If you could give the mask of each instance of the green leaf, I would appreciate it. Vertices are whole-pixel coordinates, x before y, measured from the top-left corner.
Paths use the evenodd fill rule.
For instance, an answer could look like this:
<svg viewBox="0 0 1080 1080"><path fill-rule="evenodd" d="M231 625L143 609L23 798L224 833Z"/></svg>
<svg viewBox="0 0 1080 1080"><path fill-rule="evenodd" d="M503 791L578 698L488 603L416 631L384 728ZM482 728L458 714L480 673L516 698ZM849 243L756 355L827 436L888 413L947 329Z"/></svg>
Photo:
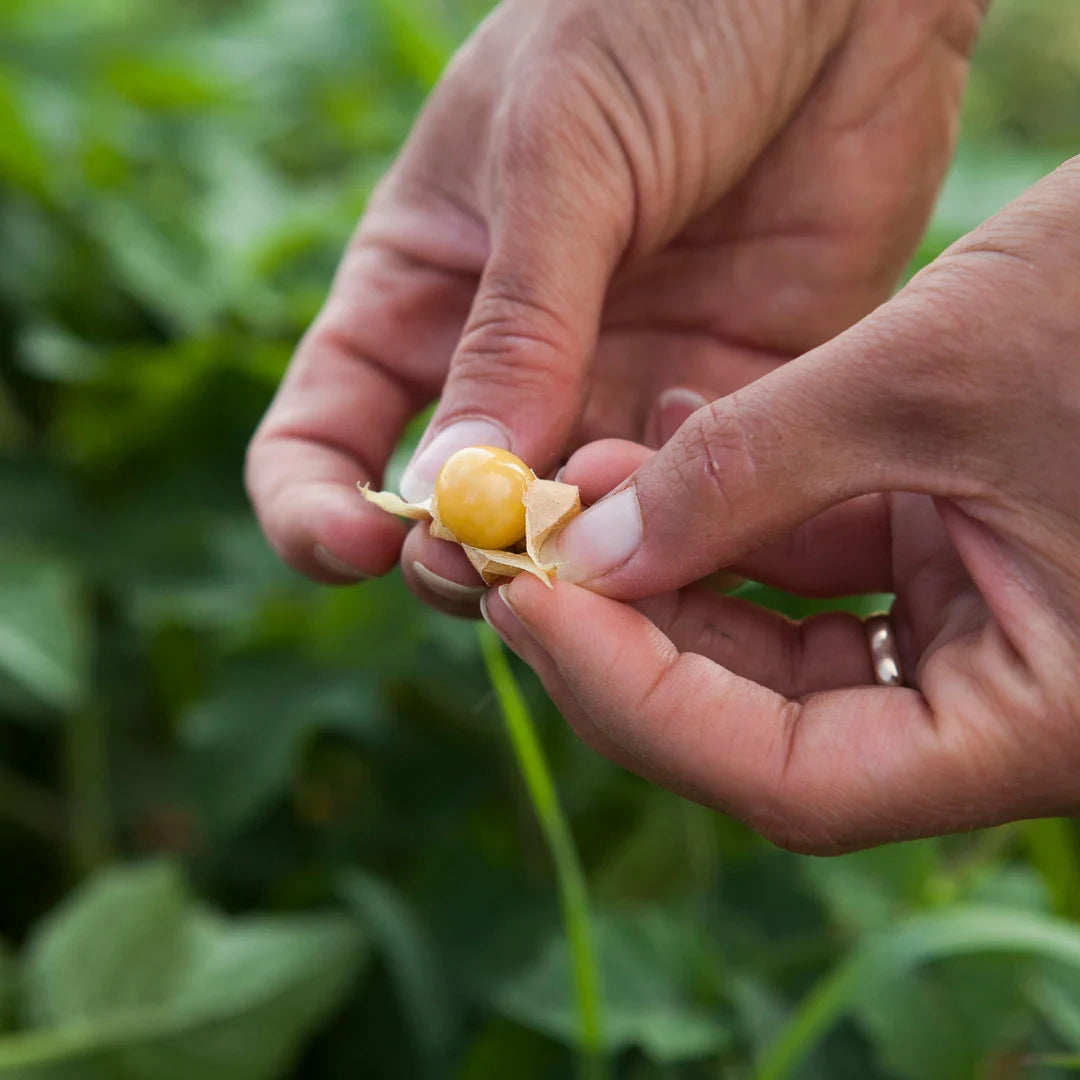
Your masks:
<svg viewBox="0 0 1080 1080"><path fill-rule="evenodd" d="M149 110L174 111L199 111L227 102L231 89L216 82L206 73L176 60L130 55L110 60L103 73L105 82L114 90L142 108Z"/></svg>
<svg viewBox="0 0 1080 1080"><path fill-rule="evenodd" d="M1080 1047L1080 972L1054 966L1046 969L1032 979L1028 992L1030 998L1047 1024L1070 1047Z"/></svg>
<svg viewBox="0 0 1080 1080"><path fill-rule="evenodd" d="M1046 152L1034 153L1029 149L1013 145L975 145L962 142L935 211L932 231L951 242L971 230L996 213L1055 168L1062 160L1060 155Z"/></svg>
<svg viewBox="0 0 1080 1080"><path fill-rule="evenodd" d="M5 943L0 939L0 1032L5 1031L10 1027L14 1009L17 970L15 962Z"/></svg>
<svg viewBox="0 0 1080 1080"><path fill-rule="evenodd" d="M698 1058L721 1050L731 1042L731 1029L717 1006L701 1000L695 992L702 944L682 920L657 910L633 915L596 915L595 921L596 948L604 991L604 1009L607 1049L614 1053L636 1045L657 1063L670 1063ZM579 1028L570 992L569 958L564 936L550 938L531 965L498 987L494 997L495 1006L507 1016L570 1045L575 1045Z"/></svg>
<svg viewBox="0 0 1080 1080"><path fill-rule="evenodd" d="M18 77L12 69L0 66L0 180L22 188L35 195L43 195L47 192L48 166L42 149L26 122L26 109L20 98Z"/></svg>
<svg viewBox="0 0 1080 1080"><path fill-rule="evenodd" d="M740 598L769 609L778 611L794 619L801 619L821 613L835 611L847 611L862 616L882 611L888 611L894 598L889 594L871 594L821 599L798 596L773 587L754 582L749 582L736 592Z"/></svg>
<svg viewBox="0 0 1080 1080"><path fill-rule="evenodd" d="M225 920L190 897L177 868L166 862L105 871L69 898L33 935L24 963L25 1008L35 1028L0 1040L0 1078L112 1080L151 1076L158 1080L271 1080L284 1075L304 1039L339 1003L357 973L363 945L353 922L337 916L298 916Z"/></svg>
<svg viewBox="0 0 1080 1080"><path fill-rule="evenodd" d="M800 1063L826 1032L868 995L928 961L975 953L1033 955L1080 968L1080 930L1064 921L1023 911L959 906L945 913L919 916L870 937L813 989L759 1063L758 1080L778 1080L795 1075Z"/></svg>
<svg viewBox="0 0 1080 1080"><path fill-rule="evenodd" d="M980 1063L1005 1046L1022 1045L1029 1033L1031 1014L1022 994L1022 957L970 956L955 959L939 970L904 973L877 987L868 988L853 1010L858 1025L871 1039L878 1057L891 1074L910 1080L953 1080L957 1077L979 1075Z"/></svg>
<svg viewBox="0 0 1080 1080"><path fill-rule="evenodd" d="M888 925L908 907L913 906L935 868L937 846L933 840L886 846L828 859L799 859L798 866L808 883L820 897L835 921L847 928L864 931Z"/></svg>
<svg viewBox="0 0 1080 1080"><path fill-rule="evenodd" d="M1055 912L1065 917L1080 918L1080 855L1074 823L1067 819L1049 818L1024 822L1020 827L1022 840L1029 859L1041 876L1049 891Z"/></svg>
<svg viewBox="0 0 1080 1080"><path fill-rule="evenodd" d="M382 18L393 49L401 65L426 88L433 87L451 56L456 43L449 29L440 17L446 10L425 0L374 0L374 5Z"/></svg>
<svg viewBox="0 0 1080 1080"><path fill-rule="evenodd" d="M85 698L88 687L90 624L77 577L67 564L19 544L0 544L0 671L46 704L65 710L77 707Z"/></svg>
<svg viewBox="0 0 1080 1080"><path fill-rule="evenodd" d="M1080 1055L1058 1054L1043 1054L1041 1055L1033 1055L1025 1062L1033 1066L1043 1066L1061 1070L1080 1071Z"/></svg>
<svg viewBox="0 0 1080 1080"><path fill-rule="evenodd" d="M182 718L181 736L187 751L188 774L199 806L208 824L217 833L231 833L247 825L274 800L289 789L306 741L317 731L332 730L368 741L382 729L382 709L367 677L327 671L276 655L236 665L213 695L194 706Z"/></svg>
<svg viewBox="0 0 1080 1080"><path fill-rule="evenodd" d="M403 897L387 883L358 869L342 873L337 887L342 901L352 909L370 936L373 950L380 954L393 982L416 1051L428 1069L433 1070L446 1061L456 1025L455 1006L450 996L435 946Z"/></svg>
<svg viewBox="0 0 1080 1080"><path fill-rule="evenodd" d="M207 283L197 256L191 250L191 245L169 240L158 225L126 199L102 196L97 199L95 213L86 223L87 230L98 242L106 256L105 262L109 272L130 294L158 316L189 335L208 327L222 300Z"/></svg>
<svg viewBox="0 0 1080 1080"><path fill-rule="evenodd" d="M181 963L190 946L189 899L176 869L167 862L140 868L121 868L101 876L41 924L28 949L25 971L25 1011L32 1026L47 1026L95 1019L167 1000L175 993ZM132 966L132 956L140 961Z"/></svg>

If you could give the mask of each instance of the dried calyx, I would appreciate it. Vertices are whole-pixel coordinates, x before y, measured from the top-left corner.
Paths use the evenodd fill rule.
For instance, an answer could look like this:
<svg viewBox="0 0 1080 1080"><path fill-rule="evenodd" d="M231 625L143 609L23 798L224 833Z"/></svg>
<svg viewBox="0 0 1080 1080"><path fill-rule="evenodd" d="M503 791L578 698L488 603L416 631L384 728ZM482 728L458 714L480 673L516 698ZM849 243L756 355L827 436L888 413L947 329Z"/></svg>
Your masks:
<svg viewBox="0 0 1080 1080"><path fill-rule="evenodd" d="M430 520L430 535L459 544L486 584L527 571L549 584L559 565L554 540L563 527L582 511L578 489L572 485L537 478L525 464L503 449L487 447L471 447L457 452L445 463L437 481L434 496L421 502L408 503L392 492L375 492L366 484L359 488L366 499L387 512L416 520Z"/></svg>

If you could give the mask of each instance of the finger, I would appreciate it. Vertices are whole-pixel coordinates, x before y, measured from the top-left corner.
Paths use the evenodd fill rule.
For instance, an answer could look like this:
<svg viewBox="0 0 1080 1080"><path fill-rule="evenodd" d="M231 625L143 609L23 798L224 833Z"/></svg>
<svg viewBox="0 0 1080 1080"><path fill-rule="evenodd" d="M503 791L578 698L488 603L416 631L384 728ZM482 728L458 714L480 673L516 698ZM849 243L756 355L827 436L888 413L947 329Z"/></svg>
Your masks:
<svg viewBox="0 0 1080 1080"><path fill-rule="evenodd" d="M1031 435L1046 420L1048 399L1067 392L1056 380L1060 369L1050 365L1047 381L1032 379L1002 340L1002 319L1022 322L1051 282L1065 279L1060 245L1054 243L1063 214L1076 197L1078 168L1068 165L1040 183L921 272L898 295L844 334L698 412L622 487L570 524L561 538L562 557L570 563L570 577L614 597L633 598L672 590L718 566L729 566L825 510L855 497L878 492L908 492L993 507L1027 505L1034 484L1051 490L1058 467L1057 441L1048 438L1039 469L1031 465L1041 453Z"/></svg>
<svg viewBox="0 0 1080 1080"><path fill-rule="evenodd" d="M710 399L698 391L688 387L670 387L662 392L659 396L645 428L646 442L653 447L659 447L666 443L687 420L699 409L708 405Z"/></svg>
<svg viewBox="0 0 1080 1080"><path fill-rule="evenodd" d="M576 121L574 145L554 125L556 119L530 105L514 111L521 128L511 132L496 175L490 253L436 413L402 479L402 494L413 501L431 494L441 464L454 452L466 445L489 444L509 448L542 475L555 464L582 409L584 385L596 342L601 310L609 279L629 237L633 197L627 182L600 171L584 152L585 120Z"/></svg>
<svg viewBox="0 0 1080 1080"><path fill-rule="evenodd" d="M698 412L622 486L569 525L560 538L560 556L569 564L567 577L617 598L635 598L675 589L719 566L735 566L750 553L778 540L814 516L861 495L895 490L974 499L986 494L987 485L977 472L955 466L982 420L977 412L949 399L952 393L936 372L927 378L933 343L919 357L919 376L898 377L925 334L925 296L864 323L837 339Z"/></svg>
<svg viewBox="0 0 1080 1080"><path fill-rule="evenodd" d="M704 586L692 586L682 590L637 602L635 606L682 652L693 652L713 661L734 674L771 689L788 699L844 687L873 685L874 676L863 620L849 613L832 612L793 622L782 615L737 598L723 596Z"/></svg>
<svg viewBox="0 0 1080 1080"><path fill-rule="evenodd" d="M562 582L552 590L519 578L505 592L514 612L557 669L559 677L544 682L560 708L585 712L601 734L631 756L636 770L689 797L737 816L777 844L799 851L830 853L886 842L977 827L1045 810L1036 794L1015 780L1025 767L1015 760L1000 725L931 711L922 696L910 689L869 687L830 691L795 701L737 675L695 653L682 653L640 611Z"/></svg>
<svg viewBox="0 0 1080 1080"><path fill-rule="evenodd" d="M806 596L824 597L874 592L889 592L892 588L890 500L878 494L856 498L817 515L774 542L744 556L730 569L742 576ZM563 481L579 487L583 503L588 506L603 498L652 458L654 451L626 440L604 440L584 446L573 454L562 472Z"/></svg>
<svg viewBox="0 0 1080 1080"><path fill-rule="evenodd" d="M487 588L458 545L431 537L426 525L419 524L410 531L401 550L401 561L404 580L412 592L431 607L453 616L476 619L480 613L479 604Z"/></svg>
<svg viewBox="0 0 1080 1080"><path fill-rule="evenodd" d="M567 461L560 475L562 482L578 486L583 504L589 505L600 500L629 477L656 452L633 441L618 439L605 439L590 443L574 452Z"/></svg>
<svg viewBox="0 0 1080 1080"><path fill-rule="evenodd" d="M748 578L807 597L826 597L889 592L893 591L891 517L890 498L880 493L853 498L813 517L775 541L738 559L733 569Z"/></svg>
<svg viewBox="0 0 1080 1080"><path fill-rule="evenodd" d="M432 394L421 378L409 378L397 358L408 356L407 371L444 370L466 310L461 279L422 267L385 247L360 243L346 254L327 303L299 346L285 378L249 447L245 474L250 497L270 544L291 567L320 581L342 582L388 571L396 561L405 531L404 526L358 497L357 482L379 486L386 463L407 421Z"/></svg>
<svg viewBox="0 0 1080 1080"><path fill-rule="evenodd" d="M534 670L554 700L562 702L561 710L564 717L581 740L593 750L629 770L634 771L635 763L631 755L602 733L583 710L576 705L564 690L556 696L551 687L564 687L560 674L553 660L527 631L507 604L505 594L507 585L486 590L480 605L482 616L508 647Z"/></svg>

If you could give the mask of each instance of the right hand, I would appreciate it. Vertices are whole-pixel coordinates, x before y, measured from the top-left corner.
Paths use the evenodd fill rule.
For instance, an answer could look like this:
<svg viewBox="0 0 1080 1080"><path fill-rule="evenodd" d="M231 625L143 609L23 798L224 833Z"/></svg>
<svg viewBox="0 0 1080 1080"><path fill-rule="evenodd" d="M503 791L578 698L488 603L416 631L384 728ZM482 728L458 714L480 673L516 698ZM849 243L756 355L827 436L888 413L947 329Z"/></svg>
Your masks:
<svg viewBox="0 0 1080 1080"><path fill-rule="evenodd" d="M659 452L617 441L582 448L565 468L588 500L616 481L619 489L596 502L560 534L561 578L583 582L545 588L526 574L487 596L490 621L539 674L568 721L597 749L670 788L737 815L779 844L824 853L1037 817L1080 813L1080 342L1080 156L1067 163L951 248L872 314L818 349L694 415ZM834 611L798 623L692 582L725 567L805 595L896 594L890 618L905 686L877 686L864 624L853 615Z"/></svg>
<svg viewBox="0 0 1080 1080"><path fill-rule="evenodd" d="M319 581L341 583L388 571L400 555L409 586L444 611L473 612L482 589L459 549L414 529L401 552L404 527L356 496L356 481L377 484L405 422L436 395L442 399L404 486L407 497L425 493L444 457L464 443L503 443L543 475L585 442L612 435L659 445L702 400L723 396L838 333L886 298L920 234L950 157L970 49L982 11L972 0L664 0L548 0L507 0L462 49L426 106L398 160L376 191L343 260L326 305L308 332L250 448L246 480L272 547L292 566Z"/></svg>

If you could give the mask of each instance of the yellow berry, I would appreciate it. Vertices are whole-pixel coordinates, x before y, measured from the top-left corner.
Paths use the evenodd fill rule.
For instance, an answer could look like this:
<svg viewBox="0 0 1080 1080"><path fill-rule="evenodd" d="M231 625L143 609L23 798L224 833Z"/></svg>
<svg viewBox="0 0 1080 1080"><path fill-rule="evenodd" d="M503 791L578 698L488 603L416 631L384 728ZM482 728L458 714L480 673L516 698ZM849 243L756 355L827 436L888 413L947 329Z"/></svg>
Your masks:
<svg viewBox="0 0 1080 1080"><path fill-rule="evenodd" d="M436 481L435 495L439 519L464 544L483 549L506 549L525 538L525 510L523 498L526 487L536 477L526 464L508 451L496 447L481 446L462 449L451 456L443 466Z"/></svg>

